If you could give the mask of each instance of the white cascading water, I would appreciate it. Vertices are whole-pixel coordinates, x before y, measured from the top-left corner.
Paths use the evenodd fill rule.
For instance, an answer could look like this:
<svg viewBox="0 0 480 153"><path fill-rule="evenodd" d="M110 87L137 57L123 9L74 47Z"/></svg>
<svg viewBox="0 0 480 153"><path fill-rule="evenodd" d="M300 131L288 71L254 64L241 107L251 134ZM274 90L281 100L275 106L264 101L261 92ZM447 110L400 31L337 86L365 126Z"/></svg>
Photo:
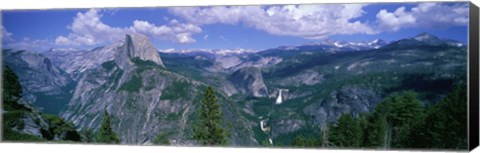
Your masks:
<svg viewBox="0 0 480 153"><path fill-rule="evenodd" d="M282 91L280 88L279 93L279 94L276 100L275 104L281 104L283 102L282 97Z"/></svg>

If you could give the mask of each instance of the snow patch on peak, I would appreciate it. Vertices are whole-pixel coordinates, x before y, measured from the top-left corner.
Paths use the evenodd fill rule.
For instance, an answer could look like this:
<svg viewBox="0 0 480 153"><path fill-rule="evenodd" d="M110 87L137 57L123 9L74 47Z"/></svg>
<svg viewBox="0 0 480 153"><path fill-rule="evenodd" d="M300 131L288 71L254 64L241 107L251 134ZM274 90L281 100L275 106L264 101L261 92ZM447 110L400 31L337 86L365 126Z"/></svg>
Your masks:
<svg viewBox="0 0 480 153"><path fill-rule="evenodd" d="M237 48L233 49L190 49L176 50L172 48L170 48L168 49L158 50L159 52L164 53L176 53L185 54L197 52L202 52L209 53L220 56L238 55L243 54L250 53L254 53L257 51L250 49Z"/></svg>
<svg viewBox="0 0 480 153"><path fill-rule="evenodd" d="M431 34L427 33L422 33L414 37L414 39L420 41L424 41L433 39L437 39L439 38Z"/></svg>

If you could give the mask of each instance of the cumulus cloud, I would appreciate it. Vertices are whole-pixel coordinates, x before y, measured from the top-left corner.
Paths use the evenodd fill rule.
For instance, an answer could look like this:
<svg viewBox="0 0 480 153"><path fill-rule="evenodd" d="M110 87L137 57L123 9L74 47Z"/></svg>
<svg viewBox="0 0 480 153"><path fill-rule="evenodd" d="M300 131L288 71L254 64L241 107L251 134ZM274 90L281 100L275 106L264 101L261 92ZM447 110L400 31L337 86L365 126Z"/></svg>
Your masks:
<svg viewBox="0 0 480 153"><path fill-rule="evenodd" d="M96 9L92 9L84 13L78 13L74 19L73 23L67 27L71 32L68 36L60 36L56 38L55 43L61 45L71 45L75 46L84 45L90 46L102 43L105 41L114 40L119 40L125 32L125 30L121 28L111 27L105 24L100 20L102 16Z"/></svg>
<svg viewBox="0 0 480 153"><path fill-rule="evenodd" d="M451 26L466 25L468 24L468 3L432 3L421 3L416 6L408 10L403 6L398 8L394 11L390 12L386 10L380 10L376 15L378 26L381 30L388 31L397 31L403 28L424 28L428 29L433 28L438 29L447 28Z"/></svg>
<svg viewBox="0 0 480 153"><path fill-rule="evenodd" d="M201 32L201 28L191 24L182 24L175 20L172 20L166 25L157 26L146 21L134 20L131 27L113 27L106 24L101 21L102 16L101 12L95 9L91 9L83 13L80 12L75 16L72 24L67 27L71 32L66 36L58 36L55 40L55 44L67 46L91 46L114 41L121 40L125 34L136 32L149 36L150 38L157 39L168 40L179 43L191 43L196 41L192 37L193 34Z"/></svg>
<svg viewBox="0 0 480 153"><path fill-rule="evenodd" d="M136 20L133 22L133 26L130 29L135 32L146 34L146 35L151 37L156 38L171 40L175 40L176 42L183 43L191 43L196 42L192 37L192 35L198 33L202 32L201 28L195 25L191 24L186 24L180 23L176 20L171 20L168 25L157 26L146 21Z"/></svg>
<svg viewBox="0 0 480 153"><path fill-rule="evenodd" d="M365 13L363 9L365 5L361 4L325 4L321 5L297 5L275 6L264 7L260 6L250 6L208 7L180 7L168 9L169 11L176 16L181 18L186 21L198 25L204 25L220 23L221 24L235 24L242 23L246 26L265 31L274 35L302 37L308 39L318 39L325 38L332 35L339 34L356 34L360 33L367 34L372 34L377 33L370 26L357 20L360 17Z"/></svg>

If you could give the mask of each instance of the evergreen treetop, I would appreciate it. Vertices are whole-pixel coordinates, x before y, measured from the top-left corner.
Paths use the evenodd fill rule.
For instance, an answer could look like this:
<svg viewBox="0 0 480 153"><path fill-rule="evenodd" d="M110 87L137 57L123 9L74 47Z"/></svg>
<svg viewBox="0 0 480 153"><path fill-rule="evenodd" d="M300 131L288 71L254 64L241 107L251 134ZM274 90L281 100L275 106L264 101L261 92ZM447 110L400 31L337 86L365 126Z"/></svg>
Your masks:
<svg viewBox="0 0 480 153"><path fill-rule="evenodd" d="M227 135L226 131L222 127L223 118L220 106L219 104L213 88L209 86L206 90L203 99L202 98L200 109L199 124L194 130L194 138L198 140L201 144L206 145L223 145L227 144Z"/></svg>
<svg viewBox="0 0 480 153"><path fill-rule="evenodd" d="M111 119L105 107L104 112L104 118L103 120L100 128L97 135L97 142L102 143L112 144L116 144L120 143L120 140L117 135L113 130L111 127Z"/></svg>

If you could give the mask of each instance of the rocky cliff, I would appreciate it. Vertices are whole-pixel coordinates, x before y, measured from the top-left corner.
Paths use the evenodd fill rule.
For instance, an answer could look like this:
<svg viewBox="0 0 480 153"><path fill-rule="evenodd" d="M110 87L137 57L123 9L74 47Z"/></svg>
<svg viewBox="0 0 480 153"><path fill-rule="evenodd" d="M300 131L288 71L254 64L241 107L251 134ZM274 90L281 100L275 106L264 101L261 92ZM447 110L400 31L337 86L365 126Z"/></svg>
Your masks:
<svg viewBox="0 0 480 153"><path fill-rule="evenodd" d="M144 36L136 35L127 35L123 45L115 49L115 55L113 60L104 63L99 67L85 73L80 80L67 109L61 115L82 129L97 129L103 117L101 113L105 107L111 116L114 131L118 134L123 143L130 144L150 144L157 134L165 134L172 144L194 144L191 138L191 126L193 126L194 114L203 95L203 90L207 85L203 83L165 69L159 55ZM222 109L230 121L239 123L242 118L231 105L223 101ZM232 144L238 144L253 143L247 137L254 137L247 134L241 134L234 129L231 135L240 135L238 140L233 139Z"/></svg>
<svg viewBox="0 0 480 153"><path fill-rule="evenodd" d="M266 86L263 81L263 77L261 72L259 68L253 67L245 67L233 72L234 73L229 76L229 79L236 87L242 94L245 94L256 97L263 97L268 95L268 90Z"/></svg>
<svg viewBox="0 0 480 153"><path fill-rule="evenodd" d="M23 92L23 101L30 103L36 106L41 110L47 113L57 114L66 104L71 97L71 93L75 85L70 76L61 69L54 65L50 59L36 52L21 50L3 50L3 60L5 64L13 69L13 70L19 77Z"/></svg>

